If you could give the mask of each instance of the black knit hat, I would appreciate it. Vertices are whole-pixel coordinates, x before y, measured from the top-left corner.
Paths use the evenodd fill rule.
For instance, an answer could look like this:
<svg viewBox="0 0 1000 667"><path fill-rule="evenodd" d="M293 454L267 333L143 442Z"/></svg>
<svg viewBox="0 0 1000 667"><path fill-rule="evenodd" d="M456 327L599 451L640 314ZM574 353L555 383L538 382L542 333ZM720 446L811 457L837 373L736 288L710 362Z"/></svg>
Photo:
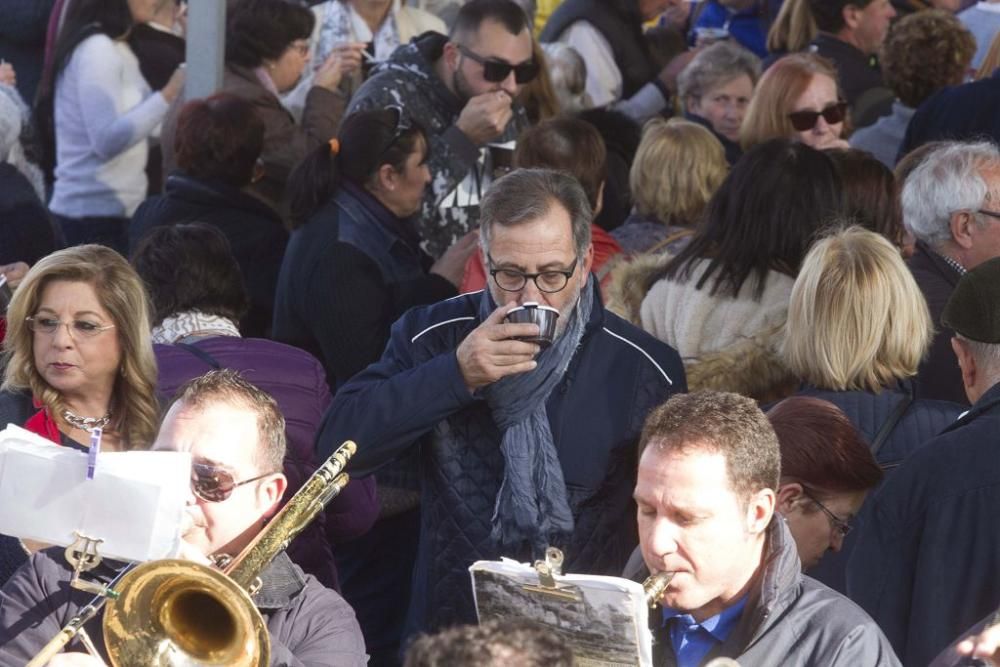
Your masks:
<svg viewBox="0 0 1000 667"><path fill-rule="evenodd" d="M979 265L965 274L960 280L946 305L941 318L942 324L971 340L991 344L1000 344L1000 258L994 258Z"/></svg>

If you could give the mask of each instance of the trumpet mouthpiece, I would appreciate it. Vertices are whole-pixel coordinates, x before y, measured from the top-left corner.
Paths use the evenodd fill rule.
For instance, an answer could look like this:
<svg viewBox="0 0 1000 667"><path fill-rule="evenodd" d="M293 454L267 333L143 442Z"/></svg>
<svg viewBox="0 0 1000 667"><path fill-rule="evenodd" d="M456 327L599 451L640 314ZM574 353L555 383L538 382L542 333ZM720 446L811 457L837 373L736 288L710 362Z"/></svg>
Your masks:
<svg viewBox="0 0 1000 667"><path fill-rule="evenodd" d="M643 586L646 598L646 601L650 608L656 607L675 574L674 572L660 572L651 576L644 581Z"/></svg>

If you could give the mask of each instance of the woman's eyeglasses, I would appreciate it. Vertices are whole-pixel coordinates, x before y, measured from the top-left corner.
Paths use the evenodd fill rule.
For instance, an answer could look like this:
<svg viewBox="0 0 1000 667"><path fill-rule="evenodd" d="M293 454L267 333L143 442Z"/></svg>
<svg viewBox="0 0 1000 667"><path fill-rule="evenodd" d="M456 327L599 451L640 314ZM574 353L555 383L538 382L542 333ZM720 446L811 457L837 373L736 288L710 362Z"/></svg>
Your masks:
<svg viewBox="0 0 1000 667"><path fill-rule="evenodd" d="M265 474L238 482L234 480L232 473L226 469L215 465L196 462L192 464L191 481L192 490L197 497L207 502L222 502L228 499L237 487L263 479L272 473Z"/></svg>
<svg viewBox="0 0 1000 667"><path fill-rule="evenodd" d="M513 70L516 84L526 84L535 79L539 72L540 67L539 63L533 60L514 65L506 61L493 58L487 58L477 54L464 46L458 45L460 53L483 66L483 77L487 82L496 83L505 81Z"/></svg>
<svg viewBox="0 0 1000 667"><path fill-rule="evenodd" d="M824 108L822 111L800 111L789 113L788 116L794 129L799 132L803 132L813 129L816 125L820 116L823 117L827 124L834 125L842 122L846 119L847 106L847 102L838 102Z"/></svg>
<svg viewBox="0 0 1000 667"><path fill-rule="evenodd" d="M60 326L66 326L67 330L73 338L81 337L88 338L95 337L104 331L114 328L115 324L103 325L87 320L75 320L65 323L54 318L42 316L32 316L25 319L28 327L32 332L50 335L54 335Z"/></svg>
<svg viewBox="0 0 1000 667"><path fill-rule="evenodd" d="M844 538L850 533L853 528L848 522L837 516L811 494L807 491L803 489L803 494L819 507L826 515L833 529L837 532L840 537Z"/></svg>

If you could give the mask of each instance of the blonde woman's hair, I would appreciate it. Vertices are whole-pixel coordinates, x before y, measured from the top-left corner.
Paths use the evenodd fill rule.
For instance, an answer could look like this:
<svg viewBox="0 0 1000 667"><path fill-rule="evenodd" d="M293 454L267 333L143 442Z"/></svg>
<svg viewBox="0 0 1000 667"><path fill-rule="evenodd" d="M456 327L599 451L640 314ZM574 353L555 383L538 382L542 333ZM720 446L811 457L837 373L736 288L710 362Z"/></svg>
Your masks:
<svg viewBox="0 0 1000 667"><path fill-rule="evenodd" d="M789 369L801 379L822 389L878 391L900 379L913 376L931 341L933 328L926 301L896 247L880 235L855 226L834 233L816 243L807 256L792 289L782 354Z"/></svg>
<svg viewBox="0 0 1000 667"><path fill-rule="evenodd" d="M784 0L780 9L767 35L767 51L773 53L792 53L804 50L817 35L818 31L813 15L806 0Z"/></svg>
<svg viewBox="0 0 1000 667"><path fill-rule="evenodd" d="M665 120L655 119L645 125L643 136L630 171L630 187L637 212L642 215L655 217L666 225L692 225L700 217L710 199L729 172L724 150L718 139L707 129L695 123L678 119Z"/></svg>
<svg viewBox="0 0 1000 667"><path fill-rule="evenodd" d="M34 315L40 305L41 297L46 286L55 281L83 282L90 285L115 326L109 333L118 336L121 352L121 363L112 393L111 406L112 416L111 427L121 436L125 449L148 449L155 437L159 414L156 392L157 369L150 334L150 309L142 281L124 258L114 250L100 245L83 245L60 250L43 258L31 268L14 294L7 313L8 330L4 344L5 369L2 389L31 392L53 415L61 415L66 405L62 395L42 378L34 363L34 336L25 319Z"/></svg>
<svg viewBox="0 0 1000 667"><path fill-rule="evenodd" d="M813 53L797 53L781 57L764 73L756 87L741 128L740 142L745 151L753 146L775 138L795 138L797 134L788 116L794 103L808 87L814 76L821 75L829 77L834 83L839 93L840 87L836 70L830 61ZM845 136L847 128L845 119Z"/></svg>

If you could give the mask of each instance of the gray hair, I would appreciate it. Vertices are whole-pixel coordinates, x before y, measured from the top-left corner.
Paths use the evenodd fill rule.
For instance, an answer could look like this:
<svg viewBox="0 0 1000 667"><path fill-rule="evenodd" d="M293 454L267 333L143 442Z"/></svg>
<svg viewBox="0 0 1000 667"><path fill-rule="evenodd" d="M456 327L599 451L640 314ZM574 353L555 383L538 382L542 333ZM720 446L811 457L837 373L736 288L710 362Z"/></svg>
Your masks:
<svg viewBox="0 0 1000 667"><path fill-rule="evenodd" d="M729 40L723 40L710 45L698 53L682 71L678 78L678 87L681 100L687 101L692 98L699 99L709 90L744 75L748 76L755 86L760 76L761 68L760 59L750 51Z"/></svg>
<svg viewBox="0 0 1000 667"><path fill-rule="evenodd" d="M968 349L975 361L980 372L985 374L994 379L1000 381L1000 344L993 344L972 340L956 332L955 337L959 339ZM997 382L993 381L988 384L994 384Z"/></svg>
<svg viewBox="0 0 1000 667"><path fill-rule="evenodd" d="M550 169L533 168L514 170L494 183L481 202L480 231L481 246L484 254L489 252L492 229L494 225L513 226L538 220L550 211L554 203L561 205L569 214L577 258L582 257L591 243L591 226L593 213L584 189L574 177L565 172Z"/></svg>
<svg viewBox="0 0 1000 667"><path fill-rule="evenodd" d="M981 207L988 192L988 186L980 172L982 168L1000 163L1000 152L994 143L983 141L979 142L949 142L929 153L907 178L903 187L902 198L904 225L918 239L933 247L938 247L951 239L950 220L954 212L964 210L976 210Z"/></svg>
<svg viewBox="0 0 1000 667"><path fill-rule="evenodd" d="M545 54L551 83L562 108L565 113L572 113L586 109L593 106L589 95L586 91L587 67L585 62L577 50L570 45L559 42L540 44Z"/></svg>

